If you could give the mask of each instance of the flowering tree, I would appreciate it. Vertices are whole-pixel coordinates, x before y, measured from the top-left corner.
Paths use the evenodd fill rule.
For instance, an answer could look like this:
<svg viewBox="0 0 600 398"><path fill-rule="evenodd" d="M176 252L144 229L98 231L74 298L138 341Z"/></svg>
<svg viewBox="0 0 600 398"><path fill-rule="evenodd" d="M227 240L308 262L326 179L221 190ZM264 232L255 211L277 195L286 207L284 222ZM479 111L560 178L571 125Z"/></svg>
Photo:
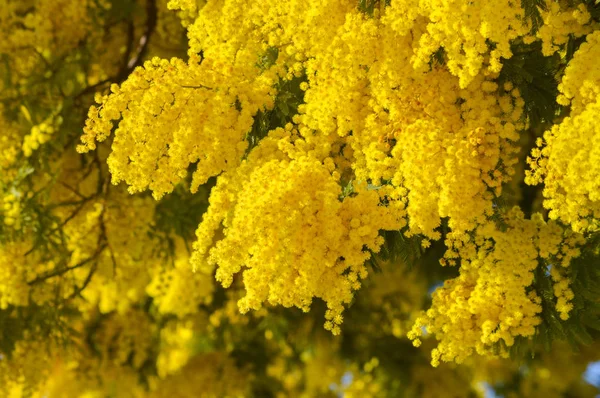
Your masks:
<svg viewBox="0 0 600 398"><path fill-rule="evenodd" d="M599 360L600 295L600 99L600 5L595 1L499 0L0 0L0 397L473 397L491 389L508 397L591 396L595 389L580 377L589 362Z"/></svg>

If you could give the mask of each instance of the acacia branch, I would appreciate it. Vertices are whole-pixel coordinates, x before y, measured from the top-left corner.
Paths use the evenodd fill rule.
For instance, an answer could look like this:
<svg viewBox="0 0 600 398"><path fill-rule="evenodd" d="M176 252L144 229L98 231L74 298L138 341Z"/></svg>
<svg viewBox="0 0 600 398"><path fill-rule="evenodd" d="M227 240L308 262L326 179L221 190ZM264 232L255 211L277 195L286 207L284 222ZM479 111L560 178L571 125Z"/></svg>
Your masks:
<svg viewBox="0 0 600 398"><path fill-rule="evenodd" d="M98 238L98 247L97 256L107 247L108 247L111 253L111 257L114 262L114 256L107 236L106 229L104 221L104 216L106 208L104 208L101 213L99 217L100 226L101 232ZM98 267L98 261L94 261L87 276L86 277L81 286L75 288L73 292L66 300L71 300L80 294L89 284ZM112 266L116 266L115 262Z"/></svg>
<svg viewBox="0 0 600 398"><path fill-rule="evenodd" d="M26 283L31 286L47 280L57 276L60 276L70 271L81 267L97 259L98 257L106 247L106 244L101 244L98 248L94 254L86 259L72 266L68 266L63 268L56 268L41 275L30 281Z"/></svg>
<svg viewBox="0 0 600 398"><path fill-rule="evenodd" d="M93 263L89 273L81 286L76 288L75 291L66 299L68 300L72 299L81 293L88 285L90 283L93 276L96 270L97 270L98 263L97 261Z"/></svg>
<svg viewBox="0 0 600 398"><path fill-rule="evenodd" d="M76 100L85 95L93 92L108 83L112 82L120 84L132 73L135 68L141 65L148 48L148 44L152 35L155 30L157 22L157 9L156 0L149 0L146 9L147 16L146 23L146 29L140 39L134 54L132 55L133 50L134 32L134 28L133 24L128 24L128 41L124 59L120 69L115 76L110 77L97 83L87 87L78 94L75 98Z"/></svg>
<svg viewBox="0 0 600 398"><path fill-rule="evenodd" d="M80 193L78 190L72 187L63 181L59 181L59 185L60 184L79 197L84 200L89 200L89 198Z"/></svg>

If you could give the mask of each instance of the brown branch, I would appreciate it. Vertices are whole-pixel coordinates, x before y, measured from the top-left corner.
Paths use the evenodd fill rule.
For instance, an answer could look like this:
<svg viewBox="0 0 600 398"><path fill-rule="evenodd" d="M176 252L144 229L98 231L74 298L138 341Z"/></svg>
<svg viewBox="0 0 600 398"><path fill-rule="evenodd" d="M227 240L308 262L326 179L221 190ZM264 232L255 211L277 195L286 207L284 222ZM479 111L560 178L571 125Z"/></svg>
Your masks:
<svg viewBox="0 0 600 398"><path fill-rule="evenodd" d="M84 198L86 199L79 200L67 201L55 203L48 206L48 209L54 209L62 207L68 207L78 205L80 205L90 199L88 198Z"/></svg>
<svg viewBox="0 0 600 398"><path fill-rule="evenodd" d="M73 213L72 213L56 227L50 230L50 233L53 233L57 231L62 229L65 225L75 218L83 209L88 201L89 200L85 200L75 209Z"/></svg>
<svg viewBox="0 0 600 398"><path fill-rule="evenodd" d="M100 221L101 236L103 236L110 255L113 266L113 276L117 276L116 275L117 264L113 249L112 248L109 241L105 223L104 222L103 216L100 217L102 217ZM108 192L105 193L108 194Z"/></svg>
<svg viewBox="0 0 600 398"><path fill-rule="evenodd" d="M113 266L113 277L116 277L117 271L117 264L113 249L112 248L109 243L108 246L109 252Z"/></svg>
<svg viewBox="0 0 600 398"><path fill-rule="evenodd" d="M135 30L134 25L132 21L129 21L127 28L127 45L122 62L117 75L100 81L92 85L87 87L82 91L75 97L76 100L85 95L93 92L97 89L103 86L108 83L117 81L119 82L125 79L127 76L121 79L121 78L128 71L128 67L129 61L132 56L134 38Z"/></svg>
<svg viewBox="0 0 600 398"><path fill-rule="evenodd" d="M93 263L89 273L81 286L75 289L75 291L66 299L68 300L72 299L80 294L89 284L96 270L97 270L98 263L97 261Z"/></svg>
<svg viewBox="0 0 600 398"><path fill-rule="evenodd" d="M77 190L66 183L62 181L59 181L59 185L60 184L79 197L84 200L88 200L91 199L87 197L82 194Z"/></svg>
<svg viewBox="0 0 600 398"><path fill-rule="evenodd" d="M72 266L61 268L56 268L41 275L32 280L26 283L31 286L57 276L60 276L70 271L81 267L97 259L97 258L106 247L106 244L101 244L98 248L94 254L90 257Z"/></svg>
<svg viewBox="0 0 600 398"><path fill-rule="evenodd" d="M83 96L91 93L110 82L120 84L133 72L136 67L140 66L147 51L150 39L155 30L157 22L157 7L156 0L149 0L147 4L146 11L147 15L145 32L140 39L138 46L133 56L131 54L133 50L133 24L129 24L128 29L128 35L129 39L127 45L127 49L123 63L116 75L85 88L80 93L76 95L75 100L79 99Z"/></svg>
<svg viewBox="0 0 600 398"><path fill-rule="evenodd" d="M194 89L198 89L203 88L209 90L213 90L213 88L211 87L206 86L202 85L180 85L180 87L185 88Z"/></svg>
<svg viewBox="0 0 600 398"><path fill-rule="evenodd" d="M106 233L106 229L104 221L104 215L107 207L104 207L99 216L99 219L101 232L98 238L98 256L107 246L111 252L111 257L113 256L112 251L110 247L108 238ZM98 267L98 262L94 261L92 265L88 274L80 287L76 287L74 291L67 299L68 300L72 299L79 295L89 284Z"/></svg>

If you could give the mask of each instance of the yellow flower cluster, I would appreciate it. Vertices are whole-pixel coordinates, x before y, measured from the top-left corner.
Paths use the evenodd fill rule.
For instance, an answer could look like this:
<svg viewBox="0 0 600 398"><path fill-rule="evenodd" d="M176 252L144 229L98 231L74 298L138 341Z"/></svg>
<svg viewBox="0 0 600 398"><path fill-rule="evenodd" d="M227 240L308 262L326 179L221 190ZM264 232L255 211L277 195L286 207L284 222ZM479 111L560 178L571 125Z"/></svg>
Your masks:
<svg viewBox="0 0 600 398"><path fill-rule="evenodd" d="M522 100L517 92L499 95L485 93L499 88L494 82L472 82L463 97L462 112L456 112L452 116L456 124L448 126L427 118L418 119L404 127L394 135L398 143L390 152L394 171L391 183L401 189L407 189L409 224L412 233L421 233L432 239L439 239L439 234L434 231L441 223L441 218L449 217L449 225L455 233L471 230L484 222L493 211L492 200L502 193L502 184L514 174L513 166L517 161L516 155L518 148L512 143L518 139L517 129L524 128L519 120L522 115ZM505 115L503 108L510 112ZM465 122L462 126L459 119ZM456 181L464 182L456 185Z"/></svg>
<svg viewBox="0 0 600 398"><path fill-rule="evenodd" d="M417 69L426 70L429 62L436 51L443 47L448 57L447 65L450 72L459 78L461 88L467 87L485 66L489 72L496 73L502 69L501 58L509 59L512 55L510 46L512 41L529 33L530 27L520 2L512 0L466 2L459 0L429 0L427 1L411 1L411 7L418 9L417 17L425 18L425 25L420 29L415 49L415 55L411 62ZM391 10L398 3L397 15L403 19L414 18L411 14L402 15L406 2L401 0L392 1ZM489 43L493 43L494 49L490 51Z"/></svg>
<svg viewBox="0 0 600 398"><path fill-rule="evenodd" d="M108 163L113 183L126 182L131 193L150 189L156 199L171 191L196 163L191 190L218 174L217 185L211 193L210 207L198 229L192 265L208 274L217 266L216 277L226 287L241 270L247 295L239 301L241 310L258 309L266 302L307 309L315 296L329 304L326 327L338 333L342 310L366 274L365 261L382 243L379 230L408 228L407 235L421 234L430 239L439 239L441 220L446 218L457 238L485 223L494 210L493 202L514 172L519 132L524 129L523 99L510 83L500 87L496 82L502 58L510 58L510 43L530 31L522 8L513 1L475 3L461 6L458 2L393 2L367 16L352 3L340 0L248 1L199 2L170 0L167 7L182 11L189 35L189 61L154 59L135 71L120 87L114 85L109 95L98 97L99 106L91 108L79 151L95 150L97 141L106 140L117 123ZM304 102L287 127L274 130L248 153L247 138L258 111L274 107L277 82L303 77ZM446 67L431 60L442 46L445 52Z"/></svg>
<svg viewBox="0 0 600 398"><path fill-rule="evenodd" d="M432 363L435 367L442 361L455 361L460 363L475 353L482 355L493 355L495 346L502 340L504 347L511 347L518 336L529 337L534 335L536 326L541 323L541 299L533 289L534 272L542 260L556 268L568 266L572 258L579 255L576 245L581 243L581 238L564 232L560 226L553 221L546 223L538 213L531 219L525 219L522 212L516 206L503 219L502 228L491 223L476 230L471 239L460 248L461 256L460 276L447 281L433 293L432 307L418 319L408 335L418 347L423 326L439 340L439 344L432 352ZM556 280L557 309L561 314L561 319L567 319L572 306L569 302L573 297L566 280ZM500 355L508 355L505 350L499 349Z"/></svg>
<svg viewBox="0 0 600 398"><path fill-rule="evenodd" d="M571 106L571 116L575 116L583 112L588 104L593 104L597 102L600 94L600 72L593 65L600 51L600 32L597 31L586 36L586 41L580 46L567 66L565 73L558 87L561 93L556 100L562 105Z"/></svg>
<svg viewBox="0 0 600 398"><path fill-rule="evenodd" d="M580 4L575 8L562 9L561 2L547 1L547 10L540 10L543 21L543 25L539 29L535 36L542 40L542 53L546 56L552 55L568 42L570 37L581 37L591 32L592 28L589 24L591 17L589 12L584 4Z"/></svg>
<svg viewBox="0 0 600 398"><path fill-rule="evenodd" d="M418 278L416 272L411 272L406 265L400 262L387 262L381 265L381 273L371 273L353 308L368 314L369 320L361 329L366 334L373 337L382 335L393 336L399 339L404 338L412 326L416 317L424 307L426 296L422 293L427 290L426 283Z"/></svg>
<svg viewBox="0 0 600 398"><path fill-rule="evenodd" d="M246 295L239 303L241 312L260 309L263 303L278 304L288 307L296 306L307 312L314 296L323 299L328 306L326 327L337 335L342 318L343 306L350 303L353 291L360 287L360 279L366 278L367 270L363 263L371 256L367 249L377 252L383 241L378 230L385 229L389 230L402 228L402 220L395 213L393 205L382 206L386 190L368 190L366 186L357 186L353 195L340 199L342 192L332 158L320 160L303 151L308 145L302 138L290 143L295 129L290 132L280 129L271 132L232 175L223 175L211 194L211 205L198 230L192 264L200 270L217 266L216 278L226 287L232 284L234 274L242 270ZM288 155L281 153L268 154L269 146L276 148L275 144L288 151ZM224 237L214 242L216 233L222 224Z"/></svg>
<svg viewBox="0 0 600 398"><path fill-rule="evenodd" d="M349 13L343 26L323 54L307 54L308 83L306 87L305 104L300 106L299 120L308 127L328 136L324 144L351 148L344 152L357 179L370 181L374 184L390 183L406 204L411 234L421 233L432 239L439 239L438 227L442 218L449 217L451 227L456 230L471 230L492 211L492 198L501 194L501 188L514 172L513 167L516 162L518 132L523 129L523 100L510 83L503 87L479 74L466 89L460 89L458 81L444 68L438 67L425 74L414 70L409 63L412 52L410 36L398 36L394 28L394 20L386 13L380 20L370 19L359 13Z"/></svg>
<svg viewBox="0 0 600 398"><path fill-rule="evenodd" d="M6 119L3 114L5 111L4 107L0 104L0 130L2 133L0 136L0 184L9 184L14 180L15 174L15 164L17 161L20 150L21 140L18 129L15 124Z"/></svg>
<svg viewBox="0 0 600 398"><path fill-rule="evenodd" d="M543 140L538 138L537 147L533 149L528 160L532 170L527 172L525 182L533 185L544 182L544 206L550 210L549 217L570 224L575 231L595 231L600 227L600 176L595 166L600 158L597 141L600 137L600 128L596 122L600 106L600 71L593 66L600 55L600 32L594 32L586 37L586 42L582 44L567 67L559 87L561 94L557 100L564 105L571 105L571 114L546 132Z"/></svg>
<svg viewBox="0 0 600 398"><path fill-rule="evenodd" d="M0 309L6 309L10 305L27 305L29 302L29 288L23 272L25 259L24 255L29 248L24 244L18 244L3 244L0 250L0 262L3 266L0 269L0 297Z"/></svg>
<svg viewBox="0 0 600 398"><path fill-rule="evenodd" d="M9 55L6 60L10 65L12 83L20 84L27 83L26 79L40 67L45 67L49 60L67 53L77 46L90 32L90 10L95 9L100 2L88 0L75 1L65 0L45 0L23 1L1 0L0 5L0 35L3 39L0 43L0 53Z"/></svg>
<svg viewBox="0 0 600 398"><path fill-rule="evenodd" d="M161 349L156 361L157 373L160 378L164 378L171 374L175 374L187 364L193 355L193 349L192 349L194 334L196 330L195 325L190 320L184 322L172 321L167 324L160 332L161 344Z"/></svg>
<svg viewBox="0 0 600 398"><path fill-rule="evenodd" d="M40 124L32 127L30 133L24 137L22 148L25 157L30 157L35 150L50 140L55 132L62 125L62 117L59 116L55 118L51 116L47 120Z"/></svg>
<svg viewBox="0 0 600 398"><path fill-rule="evenodd" d="M147 294L153 298L159 312L163 314L174 314L181 318L193 313L197 312L199 304L210 304L214 290L213 275L200 272L193 273L189 265L189 257L184 255L180 255L175 260L174 267L165 267L158 272L154 273L153 279L146 288ZM176 249L176 253L185 253L185 248L180 247Z"/></svg>
<svg viewBox="0 0 600 398"><path fill-rule="evenodd" d="M169 10L177 10L180 19L183 26L187 26L194 21L197 17L200 9L204 5L205 1L203 0L167 0L167 6Z"/></svg>
<svg viewBox="0 0 600 398"><path fill-rule="evenodd" d="M21 204L18 198L13 194L8 194L3 197L3 206L1 214L4 218L4 224L15 229L20 229L20 222Z"/></svg>
<svg viewBox="0 0 600 398"><path fill-rule="evenodd" d="M151 392L144 397L155 398L169 397L176 398L187 398L204 397L209 398L232 397L245 397L250 396L250 381L252 376L248 370L238 368L233 359L219 352L196 355L181 371L150 385Z"/></svg>
<svg viewBox="0 0 600 398"><path fill-rule="evenodd" d="M131 194L149 189L159 200L192 172L192 193L212 176L217 178L189 261L200 274L186 275L183 256L172 270L151 266L157 274L141 276L130 294L134 302L144 291L154 299L160 313L188 317L198 305L210 302L212 286L203 284L212 272L224 287L243 282L245 295L237 302L242 313L272 305L295 306L307 312L315 297L327 302L325 328L339 334L344 310L368 273L364 262L383 245L382 230L402 230L405 236L421 235L424 248L442 237L441 224L448 223L447 252L442 264L461 264L460 275L435 294L434 306L417 325L428 324L441 341L433 360L463 360L474 352L487 353L501 340L510 347L516 336L531 336L539 322L540 300L532 289L533 273L541 259L549 262L560 317L568 318L573 297L566 268L580 239L537 217L528 221L515 211L505 218L505 228L489 220L498 210L497 201L516 171L521 133L526 130L525 101L511 82L498 83L503 60L512 57L511 45L542 40L544 55L558 51L570 38L588 34L590 15L585 7L567 8L548 3L548 10L541 13L544 24L535 37L531 33L532 24L521 3L513 0L471 2L439 0L378 2L371 15L346 0L220 1L169 0L167 7L179 11L189 38L188 60L154 58L135 70L121 86L115 85L90 109L79 152L88 152L114 134L107 162L113 183L126 182ZM558 130L547 135L548 146L536 156L538 181L547 173L546 194L552 196L550 217L565 219L553 203L566 202L576 211L575 222L595 216L593 167L581 162L581 150L596 156L589 135L563 144L574 150L583 142L590 145L554 162L545 160L560 140ZM570 63L561 86L562 100L573 102L573 116L556 129L590 126L597 101L596 71L586 71L595 55L593 33ZM304 98L297 110L255 146L256 115L275 109L281 85L300 80ZM405 333L388 302L386 310L393 334ZM95 280L110 287L91 302L123 291L100 277ZM567 167L589 170L583 188L574 184L582 176ZM111 311L115 305L105 304L100 310ZM577 194L577 200L559 198ZM100 261L112 259L104 252Z"/></svg>
<svg viewBox="0 0 600 398"><path fill-rule="evenodd" d="M270 95L272 81L266 77L261 85L259 79L250 82L240 77L235 81L231 70L225 73L218 68L211 68L208 61L201 62L195 55L186 63L177 59L168 61L155 58L133 72L122 86L112 85L112 94L98 98L99 106L90 109L79 151L84 152L97 148L95 141L103 141L110 135L114 121L118 123L108 163L114 185L125 180L131 193L142 191L149 188L157 199L172 191L175 185L186 175L189 165L197 162L197 168L193 176L192 191L211 177L238 164L247 147L245 137L252 125L254 116L261 107L272 102ZM240 111L234 104L239 101Z"/></svg>
<svg viewBox="0 0 600 398"><path fill-rule="evenodd" d="M56 351L56 347L38 338L27 333L24 340L17 342L14 348L10 359L3 357L0 360L0 395L11 398L17 398L33 396L37 392L35 387L37 382L43 381L49 374L49 370L51 359L51 355ZM41 352L48 353L49 355L40 355ZM26 379L29 383L23 383Z"/></svg>

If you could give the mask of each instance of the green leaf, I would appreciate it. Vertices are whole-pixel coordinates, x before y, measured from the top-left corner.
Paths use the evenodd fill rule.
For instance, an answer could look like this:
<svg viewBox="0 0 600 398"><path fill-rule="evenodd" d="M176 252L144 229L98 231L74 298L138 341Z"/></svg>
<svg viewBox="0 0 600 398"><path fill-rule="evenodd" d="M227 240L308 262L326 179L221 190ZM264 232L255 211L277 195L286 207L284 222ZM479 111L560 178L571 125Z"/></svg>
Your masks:
<svg viewBox="0 0 600 398"><path fill-rule="evenodd" d="M514 56L503 61L503 68L498 80L500 84L511 82L520 92L525 104L525 115L530 121L532 128L542 123L552 123L557 115L560 108L556 100L558 93L558 82L556 78L562 61L558 55L546 57L541 53L541 45L539 41L529 45L521 44L515 44L512 49Z"/></svg>

